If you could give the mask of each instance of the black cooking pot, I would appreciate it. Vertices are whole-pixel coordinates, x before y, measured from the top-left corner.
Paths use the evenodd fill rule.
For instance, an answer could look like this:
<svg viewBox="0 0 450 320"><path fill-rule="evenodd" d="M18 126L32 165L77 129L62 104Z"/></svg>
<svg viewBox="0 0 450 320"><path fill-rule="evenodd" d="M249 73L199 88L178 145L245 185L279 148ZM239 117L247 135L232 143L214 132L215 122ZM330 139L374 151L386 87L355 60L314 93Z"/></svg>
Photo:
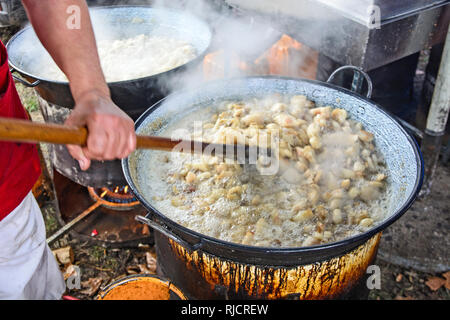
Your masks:
<svg viewBox="0 0 450 320"><path fill-rule="evenodd" d="M228 80L209 83L196 90L173 93L147 110L136 122L137 133L158 135L159 128L164 127L172 121L192 112L201 112L202 108L213 105L224 100L238 100L255 97L261 97L273 93L292 95L302 94L320 106L329 105L345 109L351 118L362 123L366 130L373 133L376 146L384 157L389 174L390 200L385 219L368 231L336 242L306 247L286 248L256 247L227 242L191 230L172 220L153 206L151 197L144 191L146 171L151 168L146 161L151 150L138 150L122 162L125 178L136 196L150 212L146 217L136 218L154 228L163 266L184 290L201 292L196 297L225 297L225 294L211 295L208 289L211 284L221 287L225 286L227 294L236 293L237 288L255 288L244 281L256 278L246 273L253 271L266 277L263 291L236 295L241 298L251 297L266 297L274 294L266 291L284 285L276 295L298 294L302 297L317 297L316 292L307 290L290 278L303 276L312 277L311 284L319 278L323 281L343 276L345 280L331 281L330 286L347 281L351 278L350 272L359 270L355 278L361 278L365 273L365 269L374 258L381 231L398 219L412 204L421 188L423 177L423 163L420 151L413 137L406 132L398 122L369 100L355 93L328 83L298 79L268 76ZM321 293L324 297L330 297L340 290L329 287L329 294ZM291 283L286 288L286 281ZM174 269L174 265L181 266ZM353 282L347 286L354 286Z"/></svg>
<svg viewBox="0 0 450 320"><path fill-rule="evenodd" d="M204 22L196 17L184 12L166 9L160 9L143 6L116 6L91 8L90 13L95 34L97 40L117 39L128 38L142 34L148 34L169 37L182 40L189 43L196 49L197 57L185 64L165 72L137 79L113 82L108 83L113 101L135 121L148 107L167 95L180 77L185 71L200 65L210 45L212 37L211 28ZM63 123L74 106L74 102L68 82L56 81L46 78L45 67L55 63L40 42L31 25L18 32L7 44L9 62L14 79L29 87L34 87L40 97L44 100L41 106L45 120L49 122ZM82 185L96 187L111 187L126 184L122 173L120 161L93 161L89 170L83 172L77 163L70 155L65 146L60 145L51 147L51 159L54 166L61 174Z"/></svg>

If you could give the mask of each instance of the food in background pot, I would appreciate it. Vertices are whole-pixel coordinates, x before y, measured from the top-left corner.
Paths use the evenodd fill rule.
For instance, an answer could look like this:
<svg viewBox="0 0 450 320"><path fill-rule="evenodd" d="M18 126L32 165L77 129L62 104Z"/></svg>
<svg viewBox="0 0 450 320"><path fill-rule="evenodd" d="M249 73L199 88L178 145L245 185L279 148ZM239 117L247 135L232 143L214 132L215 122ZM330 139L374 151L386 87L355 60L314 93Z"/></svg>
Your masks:
<svg viewBox="0 0 450 320"><path fill-rule="evenodd" d="M188 62L196 57L196 50L191 44L172 38L160 36L150 36L142 34L135 37L115 40L101 40L97 42L98 50L102 69L107 82L121 81L141 78L164 72L175 68ZM67 79L62 71L58 68L56 64L52 61L51 65L45 68L46 73L42 76L51 80L62 81L67 81Z"/></svg>
<svg viewBox="0 0 450 320"><path fill-rule="evenodd" d="M316 245L340 240L365 231L374 226L384 218L387 205L387 173L382 155L377 151L372 134L364 130L361 124L349 118L346 110L329 106L318 107L304 96L300 95L290 97L276 95L265 98L242 101L231 101L188 115L177 121L172 121L168 127L160 130L159 135L170 136L182 127L181 137L185 139L187 133L192 139L215 143L237 142L269 147L266 137L276 142L281 171L274 175L260 175L237 163L225 162L217 157L152 151L148 164L146 181L139 181L143 194L161 213L178 223L199 233L223 240L247 245L270 247L295 247ZM201 119L202 127L197 125Z"/></svg>

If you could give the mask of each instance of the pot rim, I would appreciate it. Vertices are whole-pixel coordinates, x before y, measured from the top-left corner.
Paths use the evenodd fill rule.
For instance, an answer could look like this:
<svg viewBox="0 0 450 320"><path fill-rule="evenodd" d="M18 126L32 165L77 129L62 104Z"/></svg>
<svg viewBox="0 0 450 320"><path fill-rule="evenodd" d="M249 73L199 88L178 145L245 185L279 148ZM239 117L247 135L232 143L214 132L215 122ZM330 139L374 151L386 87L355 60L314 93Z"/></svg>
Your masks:
<svg viewBox="0 0 450 320"><path fill-rule="evenodd" d="M104 288L100 290L100 291L96 296L96 300L102 300L112 290L117 287L130 282L135 281L146 280L146 278L155 279L160 283L168 287L169 291L173 292L182 300L187 300L186 296L175 284L166 278L160 276L155 274L136 274L132 275L125 276L116 280L109 284Z"/></svg>
<svg viewBox="0 0 450 320"><path fill-rule="evenodd" d="M199 53L191 60L183 64L169 70L155 74L138 78L116 81L106 82L108 85L115 86L127 84L139 81L157 79L168 75L186 67L194 65L197 61L202 60L211 47L213 34L211 26L207 22L192 14L179 10L164 8L156 8L146 5L119 5L115 6L90 7L89 11L93 10L94 11L104 10L120 8L143 8L171 12L190 17L205 25L209 31L209 39L207 47L203 51ZM25 71L14 64L10 59L9 49L10 45L20 37L22 33L34 28L30 25L20 30L9 39L5 46L8 53L8 63L13 70L18 72L24 76L49 83L61 85L69 85L69 81L52 80L34 75L32 73Z"/></svg>
<svg viewBox="0 0 450 320"><path fill-rule="evenodd" d="M350 250L365 242L376 234L382 231L402 216L411 206L414 201L417 197L422 186L424 175L424 166L422 154L416 140L401 126L399 122L390 115L374 102L359 94L342 87L333 84L315 80L274 75L267 75L263 76L252 76L218 80L215 80L214 83L237 80L260 79L269 79L290 80L310 83L333 89L356 98L361 99L365 102L370 104L383 113L385 117L390 119L406 137L414 152L416 161L417 171L416 179L413 190L407 198L402 206L381 223L375 227L370 229L365 232L337 241L317 245L300 247L265 247L245 245L219 239L206 235L185 227L172 220L163 214L152 205L141 195L130 174L129 163L129 157L122 159L122 169L125 177L132 191L141 203L155 215L164 222L166 228L170 227L176 230L177 229L198 239L201 241L205 240L214 245L226 246L230 249L243 250L251 251L261 253L275 253L279 254L300 253L304 252L313 253L327 252L331 249L337 248L346 247ZM153 105L148 109L135 121L136 130L149 115L161 106L163 102L175 95L180 95L187 91L195 90L199 90L198 86L197 88L177 91L170 94Z"/></svg>

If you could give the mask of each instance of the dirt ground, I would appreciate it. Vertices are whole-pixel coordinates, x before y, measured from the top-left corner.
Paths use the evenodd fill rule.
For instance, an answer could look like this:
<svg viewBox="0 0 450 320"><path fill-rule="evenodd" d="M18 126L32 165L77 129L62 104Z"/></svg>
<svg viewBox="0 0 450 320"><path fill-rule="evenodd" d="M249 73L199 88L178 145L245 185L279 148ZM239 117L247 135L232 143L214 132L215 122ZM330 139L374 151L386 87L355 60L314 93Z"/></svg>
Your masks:
<svg viewBox="0 0 450 320"><path fill-rule="evenodd" d="M52 244L51 249L70 247L73 253L72 259L61 265L61 270L68 280L72 279L77 266L81 276L79 288L68 289L66 294L77 299L93 300L100 290L117 279L133 274L146 273L155 273L156 260L153 246L148 244L117 248L105 247L94 242L81 240L66 234ZM381 271L381 287L370 291L369 300L450 300L450 273L429 273L417 271L410 268L406 268L377 259L374 263L379 266ZM23 103L34 120L40 121L41 117L37 97L34 91L17 83L17 87ZM62 227L58 222L55 203L51 201L43 201L41 206L47 229L48 237ZM17 29L0 29L2 40L4 44ZM45 157L46 148L44 144L41 148Z"/></svg>

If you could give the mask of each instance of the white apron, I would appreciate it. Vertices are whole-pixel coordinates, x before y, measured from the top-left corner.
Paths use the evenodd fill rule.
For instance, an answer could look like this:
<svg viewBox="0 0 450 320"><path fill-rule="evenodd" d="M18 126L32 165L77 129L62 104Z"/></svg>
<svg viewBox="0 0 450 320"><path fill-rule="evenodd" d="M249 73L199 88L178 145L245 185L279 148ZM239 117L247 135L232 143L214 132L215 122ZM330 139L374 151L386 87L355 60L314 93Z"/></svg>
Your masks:
<svg viewBox="0 0 450 320"><path fill-rule="evenodd" d="M45 226L41 211L31 191L25 198L22 203L0 222L0 299L60 299L65 290L65 283L56 261L51 251L46 242L46 237Z"/></svg>

